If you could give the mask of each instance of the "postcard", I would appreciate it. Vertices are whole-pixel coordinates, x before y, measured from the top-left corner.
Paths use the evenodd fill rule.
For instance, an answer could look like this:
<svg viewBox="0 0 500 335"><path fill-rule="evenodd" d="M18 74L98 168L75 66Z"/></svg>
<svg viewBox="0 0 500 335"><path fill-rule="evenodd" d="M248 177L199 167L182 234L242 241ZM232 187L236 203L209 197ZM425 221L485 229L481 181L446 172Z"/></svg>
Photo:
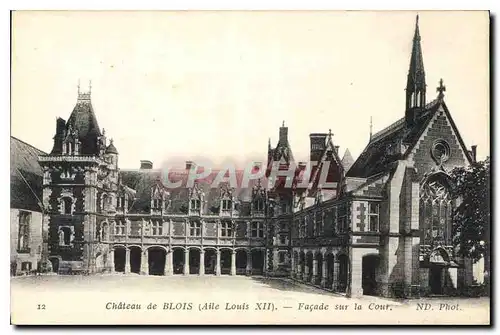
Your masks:
<svg viewBox="0 0 500 335"><path fill-rule="evenodd" d="M490 152L489 11L413 11L16 11L12 12L10 179L10 249L11 323L17 325L490 325Z"/></svg>

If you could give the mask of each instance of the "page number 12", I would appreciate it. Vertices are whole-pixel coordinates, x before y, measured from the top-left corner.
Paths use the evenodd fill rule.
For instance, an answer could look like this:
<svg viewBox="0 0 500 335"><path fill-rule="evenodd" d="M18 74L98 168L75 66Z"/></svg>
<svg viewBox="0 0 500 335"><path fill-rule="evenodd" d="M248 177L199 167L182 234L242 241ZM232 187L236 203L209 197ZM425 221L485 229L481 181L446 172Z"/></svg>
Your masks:
<svg viewBox="0 0 500 335"><path fill-rule="evenodd" d="M46 308L45 304L38 304L37 306L37 310L45 310Z"/></svg>

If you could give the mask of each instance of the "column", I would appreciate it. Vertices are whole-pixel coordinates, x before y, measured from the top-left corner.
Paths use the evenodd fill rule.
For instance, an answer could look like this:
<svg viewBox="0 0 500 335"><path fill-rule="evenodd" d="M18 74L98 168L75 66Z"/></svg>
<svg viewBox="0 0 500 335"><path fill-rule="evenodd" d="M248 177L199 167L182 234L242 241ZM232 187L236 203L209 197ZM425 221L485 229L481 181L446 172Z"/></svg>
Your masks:
<svg viewBox="0 0 500 335"><path fill-rule="evenodd" d="M296 272L296 266L295 262L296 263L293 250L292 249L291 266L291 278L295 278Z"/></svg>
<svg viewBox="0 0 500 335"><path fill-rule="evenodd" d="M115 249L111 248L109 254L109 264L110 272L113 273L115 272L114 255L114 250Z"/></svg>
<svg viewBox="0 0 500 335"><path fill-rule="evenodd" d="M236 275L236 251L234 250L232 250L231 255L231 269L230 273L232 276Z"/></svg>
<svg viewBox="0 0 500 335"><path fill-rule="evenodd" d="M130 249L128 248L126 248L125 266L125 273L130 273L131 269L130 268Z"/></svg>
<svg viewBox="0 0 500 335"><path fill-rule="evenodd" d="M216 276L220 276L221 275L220 260L220 251L218 248L216 251L216 257L215 272Z"/></svg>
<svg viewBox="0 0 500 335"><path fill-rule="evenodd" d="M199 275L204 275L205 273L205 251L202 249L201 248L200 254L200 258Z"/></svg>
<svg viewBox="0 0 500 335"><path fill-rule="evenodd" d="M336 257L334 263L333 276L332 289L334 292L338 291L339 286L340 262L339 262Z"/></svg>
<svg viewBox="0 0 500 335"><path fill-rule="evenodd" d="M307 282L307 281L309 274L309 268L307 264L307 261L306 261L303 267L304 269L302 275L302 280L306 282Z"/></svg>
<svg viewBox="0 0 500 335"><path fill-rule="evenodd" d="M313 274L311 280L311 282L313 285L316 284L317 274L317 270L318 262L316 257L314 257L313 262Z"/></svg>
<svg viewBox="0 0 500 335"><path fill-rule="evenodd" d="M148 250L146 249L147 250L141 251L141 269L140 274L143 275L148 275L149 273L148 254Z"/></svg>
<svg viewBox="0 0 500 335"><path fill-rule="evenodd" d="M300 263L298 265L297 263L297 268L296 279L301 280L302 280L303 276L302 271L303 271L302 266Z"/></svg>
<svg viewBox="0 0 500 335"><path fill-rule="evenodd" d="M184 254L184 265L183 274L185 275L189 275L189 249L185 249Z"/></svg>
<svg viewBox="0 0 500 335"><path fill-rule="evenodd" d="M246 271L246 275L251 275L252 273L252 255L251 250L247 250L247 260Z"/></svg>
<svg viewBox="0 0 500 335"><path fill-rule="evenodd" d="M350 286L351 290L351 297L359 296L363 296L362 279L362 259L364 255L364 250L359 250L359 248L352 248L350 264L351 272L350 278L351 282Z"/></svg>
<svg viewBox="0 0 500 335"><path fill-rule="evenodd" d="M164 275L166 276L169 276L173 274L172 254L172 251L171 249L166 252L164 271Z"/></svg>
<svg viewBox="0 0 500 335"><path fill-rule="evenodd" d="M326 287L327 277L328 277L327 270L327 262L326 257L323 257L322 266L322 275L321 282L320 284L322 288Z"/></svg>

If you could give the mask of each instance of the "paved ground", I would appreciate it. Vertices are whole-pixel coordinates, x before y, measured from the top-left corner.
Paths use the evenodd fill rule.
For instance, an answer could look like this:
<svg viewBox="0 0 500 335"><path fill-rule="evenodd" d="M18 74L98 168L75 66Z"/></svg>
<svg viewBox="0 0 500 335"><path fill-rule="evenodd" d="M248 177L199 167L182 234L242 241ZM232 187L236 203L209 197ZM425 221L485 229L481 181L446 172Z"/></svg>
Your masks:
<svg viewBox="0 0 500 335"><path fill-rule="evenodd" d="M360 297L348 299L343 296L283 279L272 279L260 277L228 276L173 276L169 277L129 275L98 275L94 276L43 276L11 278L11 299L13 319L16 323L141 323L181 324L212 323L321 324L423 323L483 323L489 321L489 299L484 298L464 299L424 299L409 301L399 301L375 297ZM150 303L158 305L154 311L146 309ZM136 307L140 305L141 310L128 310L121 307Z"/></svg>

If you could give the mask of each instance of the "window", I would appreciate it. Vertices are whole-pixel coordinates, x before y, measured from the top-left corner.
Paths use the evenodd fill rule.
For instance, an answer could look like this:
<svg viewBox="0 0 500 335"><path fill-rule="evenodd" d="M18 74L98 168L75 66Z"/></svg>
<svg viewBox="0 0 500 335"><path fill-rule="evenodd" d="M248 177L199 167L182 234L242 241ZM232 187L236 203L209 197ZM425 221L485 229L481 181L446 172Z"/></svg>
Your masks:
<svg viewBox="0 0 500 335"><path fill-rule="evenodd" d="M286 235L280 235L280 244L286 244Z"/></svg>
<svg viewBox="0 0 500 335"><path fill-rule="evenodd" d="M279 263L285 263L286 257L286 252L279 252L278 255L278 259Z"/></svg>
<svg viewBox="0 0 500 335"><path fill-rule="evenodd" d="M125 235L126 227L124 222L118 221L115 225L115 235Z"/></svg>
<svg viewBox="0 0 500 335"><path fill-rule="evenodd" d="M63 197L61 200L61 213L64 214L71 215L72 213L72 209L73 201L71 197Z"/></svg>
<svg viewBox="0 0 500 335"><path fill-rule="evenodd" d="M252 222L251 227L251 237L258 238L263 238L264 236L263 223L261 222Z"/></svg>
<svg viewBox="0 0 500 335"><path fill-rule="evenodd" d="M222 210L231 210L232 208L232 201L228 199L224 199L223 201L222 199Z"/></svg>
<svg viewBox="0 0 500 335"><path fill-rule="evenodd" d="M153 221L152 226L152 235L155 236L159 236L163 235L163 223L159 221Z"/></svg>
<svg viewBox="0 0 500 335"><path fill-rule="evenodd" d="M257 199L254 203L254 210L257 211L264 211L264 203L263 199Z"/></svg>
<svg viewBox="0 0 500 335"><path fill-rule="evenodd" d="M201 236L201 222L190 222L190 236Z"/></svg>
<svg viewBox="0 0 500 335"><path fill-rule="evenodd" d="M307 234L307 227L306 220L304 217L301 221L300 228L300 233L302 238L305 238Z"/></svg>
<svg viewBox="0 0 500 335"><path fill-rule="evenodd" d="M22 211L19 214L18 245L17 250L18 248L18 252L29 252L30 226L31 217L31 213Z"/></svg>
<svg viewBox="0 0 500 335"><path fill-rule="evenodd" d="M338 230L340 233L344 233L348 231L347 224L347 206L344 204L340 206L338 210Z"/></svg>
<svg viewBox="0 0 500 335"><path fill-rule="evenodd" d="M199 210L200 208L200 200L196 199L191 199L190 204L191 202L191 210Z"/></svg>
<svg viewBox="0 0 500 335"><path fill-rule="evenodd" d="M71 245L71 240L72 232L71 227L65 226L61 226L63 227L59 227L59 245L62 246L67 246Z"/></svg>
<svg viewBox="0 0 500 335"><path fill-rule="evenodd" d="M435 244L450 245L452 242L452 200L449 193L449 186L446 180L437 176L429 178L422 187L420 193L420 220L421 224L424 228L424 245L430 245Z"/></svg>
<svg viewBox="0 0 500 335"><path fill-rule="evenodd" d="M285 231L286 229L286 224L284 223L280 223L280 231Z"/></svg>
<svg viewBox="0 0 500 335"><path fill-rule="evenodd" d="M282 203L281 206L281 210L282 214L288 213L287 212L287 205L286 203Z"/></svg>
<svg viewBox="0 0 500 335"><path fill-rule="evenodd" d="M232 223L230 222L221 222L221 237L232 237Z"/></svg>
<svg viewBox="0 0 500 335"><path fill-rule="evenodd" d="M117 208L119 208L123 209L125 206L125 197L123 196L121 196L117 198Z"/></svg>
<svg viewBox="0 0 500 335"><path fill-rule="evenodd" d="M321 235L322 231L322 213L318 212L317 211L315 218L315 235L317 236Z"/></svg>
<svg viewBox="0 0 500 335"><path fill-rule="evenodd" d="M154 209L158 209L161 208L161 199L153 199L153 207Z"/></svg>
<svg viewBox="0 0 500 335"><path fill-rule="evenodd" d="M369 231L374 232L378 232L379 230L379 207L380 207L379 203L369 203L369 214L368 212L369 218Z"/></svg>

